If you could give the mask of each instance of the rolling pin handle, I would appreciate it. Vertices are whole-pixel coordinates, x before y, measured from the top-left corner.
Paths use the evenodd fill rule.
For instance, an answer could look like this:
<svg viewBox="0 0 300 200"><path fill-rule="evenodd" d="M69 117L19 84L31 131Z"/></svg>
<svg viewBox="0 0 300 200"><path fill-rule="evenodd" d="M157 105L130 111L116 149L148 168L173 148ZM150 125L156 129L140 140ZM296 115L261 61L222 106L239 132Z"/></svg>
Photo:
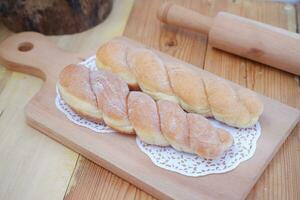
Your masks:
<svg viewBox="0 0 300 200"><path fill-rule="evenodd" d="M159 20L167 24L178 26L198 32L205 33L207 36L213 23L213 18L202 15L196 12L169 2L165 2L160 8L157 13L157 16Z"/></svg>

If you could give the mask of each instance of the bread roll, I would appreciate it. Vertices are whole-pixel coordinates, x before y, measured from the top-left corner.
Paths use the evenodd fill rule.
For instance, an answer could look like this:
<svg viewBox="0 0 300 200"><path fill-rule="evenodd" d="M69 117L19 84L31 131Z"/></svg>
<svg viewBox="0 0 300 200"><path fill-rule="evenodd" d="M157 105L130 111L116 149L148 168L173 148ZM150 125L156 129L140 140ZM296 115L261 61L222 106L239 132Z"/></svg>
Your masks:
<svg viewBox="0 0 300 200"><path fill-rule="evenodd" d="M90 71L83 66L69 65L61 73L59 78L58 89L66 103L80 115L92 119L95 117L95 113L99 114L96 119L101 121L102 115L105 123L112 128L121 132L129 134L136 133L140 139L146 143L162 146L166 146L170 145L178 150L196 154L202 157L212 159L220 156L233 144L233 139L229 133L224 130L212 127L208 121L203 117L197 114L187 114L177 103L167 100L160 100L156 103L149 95L141 92L130 92L125 81L109 71L102 70L98 71Z"/></svg>
<svg viewBox="0 0 300 200"><path fill-rule="evenodd" d="M206 78L204 81L209 104L213 115L216 119L220 121L225 122L229 125L237 127L248 127L254 125L257 121L262 112L263 108L262 104L258 100L254 93L247 89L243 89L235 90L226 82L220 79L213 79Z"/></svg>
<svg viewBox="0 0 300 200"><path fill-rule="evenodd" d="M67 104L71 106L74 111L84 117L90 120L98 123L102 122L102 111L97 109L97 104L96 99L89 82L89 70L84 67L78 67L75 65L70 65L65 67L60 74L59 79L57 86L59 90L61 96Z"/></svg>
<svg viewBox="0 0 300 200"><path fill-rule="evenodd" d="M157 103L158 107L161 124L161 129L166 139L176 150L188 152L192 152L191 148L190 147L189 129L186 114L179 105L173 102L166 100L159 100Z"/></svg>
<svg viewBox="0 0 300 200"><path fill-rule="evenodd" d="M176 94L183 109L189 112L194 112L200 114L204 116L212 116L205 89L205 86L202 77L196 72L198 71L188 68L187 68L180 64L172 62L171 64L170 62L165 65L167 69L169 77L170 82L174 93Z"/></svg>
<svg viewBox="0 0 300 200"><path fill-rule="evenodd" d="M212 126L207 119L199 115L192 113L187 113L187 119L189 127L190 147L192 151L203 157L209 158L211 159L215 158L221 154L232 145L233 140L231 136L227 132L222 129L217 129Z"/></svg>
<svg viewBox="0 0 300 200"><path fill-rule="evenodd" d="M111 71L120 75L120 77L124 79L132 90L136 90L140 89L135 78L130 71L126 60L126 54L128 53L129 49L129 45L119 40L115 40L113 41L105 44L99 48L96 54L97 60L96 58L97 65L99 69L104 69L111 70Z"/></svg>
<svg viewBox="0 0 300 200"><path fill-rule="evenodd" d="M91 71L90 76L90 80L91 86L96 97L99 111L100 109L103 113L103 117L104 121L107 125L120 132L131 134L133 133L133 129L128 119L127 108L127 98L129 91L127 84L117 76L110 72L102 70L103 71Z"/></svg>
<svg viewBox="0 0 300 200"><path fill-rule="evenodd" d="M174 62L163 61L158 55L149 49L137 47L119 39L120 40L112 40L103 46L108 46L112 45L117 46L122 44L123 48L119 48L119 55L123 50L122 60L126 60L123 67L130 70L126 71L132 75L142 91L150 95L156 100L169 100L180 104L180 106L188 112L198 113L204 116L211 116L220 121L232 126L243 128L253 126L258 120L263 111L263 104L253 92L247 89L235 89L228 83L217 78L211 78L205 77L197 70L183 64L179 64ZM120 72L114 70L113 61L107 63L106 68L111 70L116 74L123 76ZM109 55L116 55L115 50L107 47L105 52ZM105 62L105 58L97 55L97 62ZM117 56L111 56L112 60L118 60ZM127 46L127 52L125 46Z"/></svg>
<svg viewBox="0 0 300 200"><path fill-rule="evenodd" d="M128 98L129 119L136 133L142 141L146 143L151 144L162 146L168 146L169 144L164 137L161 132L160 127L160 122L157 107L155 101L149 96L141 92L131 92Z"/></svg>
<svg viewBox="0 0 300 200"><path fill-rule="evenodd" d="M167 72L161 59L151 51L146 49L133 49L128 53L127 57L127 61L129 66L132 73L136 78L139 85L142 91L152 96L155 100L164 99L176 102L177 104L178 100L172 90L168 77Z"/></svg>

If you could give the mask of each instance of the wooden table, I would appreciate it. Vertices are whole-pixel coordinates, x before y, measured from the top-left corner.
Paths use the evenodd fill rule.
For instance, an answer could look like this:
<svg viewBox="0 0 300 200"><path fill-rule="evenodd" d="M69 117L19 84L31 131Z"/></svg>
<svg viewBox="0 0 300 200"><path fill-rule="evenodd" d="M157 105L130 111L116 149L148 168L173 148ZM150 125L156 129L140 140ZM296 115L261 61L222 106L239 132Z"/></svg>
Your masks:
<svg viewBox="0 0 300 200"><path fill-rule="evenodd" d="M37 78L19 73L9 71L1 66L0 71L0 199L140 199L152 199L151 196L99 166L81 156L26 125L23 112L24 107L29 100L41 87L42 81ZM96 47L113 37L123 34L174 56L190 62L195 65L252 89L258 92L294 107L300 108L299 77L244 59L213 49L207 43L206 37L174 28L163 26L156 20L154 13L162 1L156 0L116 0L112 13L104 23L88 31L74 35L58 36L49 38L63 48L74 51L85 51ZM247 199L300 199L300 131L298 125L276 155L249 195ZM295 11L300 10L300 5L244 0L176 0L176 2L192 8L211 16L215 15L218 11L223 10L261 21L296 32L300 18ZM11 33L6 28L0 25L0 42Z"/></svg>

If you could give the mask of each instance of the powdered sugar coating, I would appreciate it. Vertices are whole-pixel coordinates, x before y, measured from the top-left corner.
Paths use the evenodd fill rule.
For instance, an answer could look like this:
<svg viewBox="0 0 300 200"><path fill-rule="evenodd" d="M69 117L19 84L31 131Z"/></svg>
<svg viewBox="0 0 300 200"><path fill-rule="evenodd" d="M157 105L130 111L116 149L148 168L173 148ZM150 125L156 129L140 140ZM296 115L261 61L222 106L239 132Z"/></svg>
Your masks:
<svg viewBox="0 0 300 200"><path fill-rule="evenodd" d="M137 48L128 52L127 59L128 64L131 71L137 79L139 84L142 89L143 87L146 91L155 92L161 92L166 94L173 95L167 76L167 72L161 59L155 54L151 51L146 49L141 48Z"/></svg>
<svg viewBox="0 0 300 200"><path fill-rule="evenodd" d="M234 144L229 150L225 152L223 156L217 159L211 160L202 158L196 155L177 151L171 147L162 147L154 145L150 145L143 142L138 138L135 139L139 147L151 160L154 164L164 169L172 171L186 176L197 177L212 174L224 173L230 171L234 169L241 163L249 159L254 155L257 141L261 133L261 129L259 123L249 128L234 128L219 122L213 119L209 119L212 124L216 127L225 128L233 136L234 140Z"/></svg>

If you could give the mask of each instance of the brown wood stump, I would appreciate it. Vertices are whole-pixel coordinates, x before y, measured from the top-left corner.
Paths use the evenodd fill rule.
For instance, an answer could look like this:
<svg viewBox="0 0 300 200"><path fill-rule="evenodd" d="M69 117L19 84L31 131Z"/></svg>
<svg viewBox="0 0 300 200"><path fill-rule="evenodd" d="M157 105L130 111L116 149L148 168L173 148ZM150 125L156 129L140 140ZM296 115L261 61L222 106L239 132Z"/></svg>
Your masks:
<svg viewBox="0 0 300 200"><path fill-rule="evenodd" d="M81 32L98 24L106 18L112 9L113 0L0 0L0 17L3 23L11 30L15 32L30 31L36 31L48 35L55 35L76 33Z"/></svg>

